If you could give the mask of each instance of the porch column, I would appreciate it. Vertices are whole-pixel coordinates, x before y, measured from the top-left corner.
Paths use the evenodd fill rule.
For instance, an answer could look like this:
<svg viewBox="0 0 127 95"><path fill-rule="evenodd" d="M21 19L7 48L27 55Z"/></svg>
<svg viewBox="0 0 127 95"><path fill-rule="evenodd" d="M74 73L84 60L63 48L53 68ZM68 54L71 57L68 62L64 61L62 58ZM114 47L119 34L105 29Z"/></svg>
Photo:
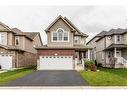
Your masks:
<svg viewBox="0 0 127 95"><path fill-rule="evenodd" d="M116 48L114 48L114 57L118 57L116 55Z"/></svg>
<svg viewBox="0 0 127 95"><path fill-rule="evenodd" d="M88 60L90 60L90 49L88 49L88 54L87 57L88 55Z"/></svg>

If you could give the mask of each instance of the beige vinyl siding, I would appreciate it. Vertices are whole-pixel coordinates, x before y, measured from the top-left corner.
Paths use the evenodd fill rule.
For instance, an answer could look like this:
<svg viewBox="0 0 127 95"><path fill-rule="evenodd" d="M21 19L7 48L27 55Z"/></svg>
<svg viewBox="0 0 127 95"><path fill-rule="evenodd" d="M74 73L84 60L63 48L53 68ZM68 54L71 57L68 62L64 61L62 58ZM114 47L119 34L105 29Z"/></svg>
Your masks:
<svg viewBox="0 0 127 95"><path fill-rule="evenodd" d="M47 39L48 43L46 44L50 47L51 46L57 47L58 46L64 47L62 46L67 47L69 47L73 46L73 32L71 32L71 28L61 19L60 19L48 30L51 31L47 33L47 37L48 35ZM53 31L55 31L59 28L65 29L63 30L69 32L69 42L52 42L52 35L51 35Z"/></svg>
<svg viewBox="0 0 127 95"><path fill-rule="evenodd" d="M12 40L13 42L12 38L13 34L11 33L7 33L7 42L8 44L6 45L12 45Z"/></svg>
<svg viewBox="0 0 127 95"><path fill-rule="evenodd" d="M74 41L74 45L86 45L86 37L76 36L74 36ZM75 41L76 39L77 41L76 43Z"/></svg>
<svg viewBox="0 0 127 95"><path fill-rule="evenodd" d="M127 44L127 34L126 32L123 36L123 43L126 44Z"/></svg>
<svg viewBox="0 0 127 95"><path fill-rule="evenodd" d="M34 48L32 42L33 41L31 41L25 37L24 38L25 41L24 42L25 50L32 53L37 53L37 52Z"/></svg>
<svg viewBox="0 0 127 95"><path fill-rule="evenodd" d="M33 41L33 47L34 45L37 46L41 46L42 45L41 40L38 34L37 34Z"/></svg>
<svg viewBox="0 0 127 95"><path fill-rule="evenodd" d="M104 60L102 58L102 54L104 54L103 50L105 49L105 38L103 38L97 42L96 45L96 54L97 62L100 63L104 63Z"/></svg>

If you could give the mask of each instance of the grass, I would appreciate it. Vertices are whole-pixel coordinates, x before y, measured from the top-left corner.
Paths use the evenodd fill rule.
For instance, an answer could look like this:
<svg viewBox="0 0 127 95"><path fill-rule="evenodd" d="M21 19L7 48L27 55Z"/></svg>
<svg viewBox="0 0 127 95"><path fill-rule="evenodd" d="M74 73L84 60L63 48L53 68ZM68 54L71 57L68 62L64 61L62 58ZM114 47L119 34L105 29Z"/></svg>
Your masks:
<svg viewBox="0 0 127 95"><path fill-rule="evenodd" d="M12 81L22 77L33 72L33 69L23 68L25 69L20 69L12 71L4 72L5 73L0 73L0 85L5 85Z"/></svg>
<svg viewBox="0 0 127 95"><path fill-rule="evenodd" d="M84 78L83 79L87 81L89 85L94 86L127 86L127 69L113 69L103 68L99 68L100 71L99 72L87 71L80 71L80 75Z"/></svg>

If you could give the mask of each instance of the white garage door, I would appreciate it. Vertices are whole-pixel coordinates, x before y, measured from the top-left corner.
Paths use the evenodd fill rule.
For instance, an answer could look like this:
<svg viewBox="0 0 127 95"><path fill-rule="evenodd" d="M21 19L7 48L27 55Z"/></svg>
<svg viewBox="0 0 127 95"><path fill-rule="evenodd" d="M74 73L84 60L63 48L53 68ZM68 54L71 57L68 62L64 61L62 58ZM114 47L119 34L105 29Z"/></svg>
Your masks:
<svg viewBox="0 0 127 95"><path fill-rule="evenodd" d="M73 68L73 57L71 56L40 56L40 60L38 69L43 70L72 70Z"/></svg>
<svg viewBox="0 0 127 95"><path fill-rule="evenodd" d="M0 55L0 63L1 69L11 69L12 67L12 56L2 55L4 56Z"/></svg>

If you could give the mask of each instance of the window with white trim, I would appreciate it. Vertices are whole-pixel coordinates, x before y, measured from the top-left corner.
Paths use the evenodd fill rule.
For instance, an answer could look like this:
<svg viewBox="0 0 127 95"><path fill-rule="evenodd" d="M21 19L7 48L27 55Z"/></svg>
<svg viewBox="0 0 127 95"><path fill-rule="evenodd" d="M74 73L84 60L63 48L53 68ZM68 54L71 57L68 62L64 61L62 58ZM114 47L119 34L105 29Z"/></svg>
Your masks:
<svg viewBox="0 0 127 95"><path fill-rule="evenodd" d="M66 31L64 34L64 41L68 41L68 33Z"/></svg>
<svg viewBox="0 0 127 95"><path fill-rule="evenodd" d="M57 41L57 32L54 32L53 35L53 41Z"/></svg>
<svg viewBox="0 0 127 95"><path fill-rule="evenodd" d="M66 30L65 32L62 28L59 28L59 30L58 28L56 32L55 30L52 34L52 40L55 42L65 42L69 41L69 34Z"/></svg>
<svg viewBox="0 0 127 95"><path fill-rule="evenodd" d="M58 29L57 34L58 32L58 40L61 41L62 41L63 36L63 32L65 32L61 29Z"/></svg>
<svg viewBox="0 0 127 95"><path fill-rule="evenodd" d="M5 36L5 34L4 33L0 33L0 44L4 44Z"/></svg>
<svg viewBox="0 0 127 95"><path fill-rule="evenodd" d="M17 35L15 38L15 45L18 46L19 44L19 37Z"/></svg>

